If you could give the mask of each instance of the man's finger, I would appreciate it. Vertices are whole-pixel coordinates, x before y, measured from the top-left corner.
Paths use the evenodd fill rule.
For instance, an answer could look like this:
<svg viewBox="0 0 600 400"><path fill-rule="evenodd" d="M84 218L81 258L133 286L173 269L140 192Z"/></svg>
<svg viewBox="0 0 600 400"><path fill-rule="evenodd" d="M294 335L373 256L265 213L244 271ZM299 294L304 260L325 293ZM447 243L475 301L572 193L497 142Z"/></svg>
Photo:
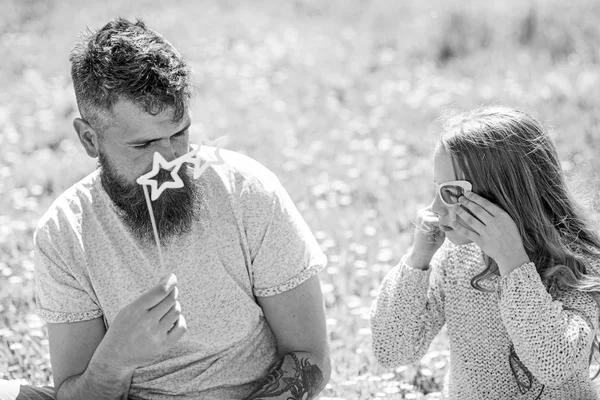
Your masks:
<svg viewBox="0 0 600 400"><path fill-rule="evenodd" d="M156 321L158 321L162 319L177 302L176 301L178 294L178 288L175 286L169 294L163 299L159 303L149 310L150 316L152 318Z"/></svg>
<svg viewBox="0 0 600 400"><path fill-rule="evenodd" d="M153 287L139 297L137 300L142 307L147 310L151 309L161 302L161 301L171 293L177 283L177 277L173 274L169 274L169 275L161 279L158 284Z"/></svg>
<svg viewBox="0 0 600 400"><path fill-rule="evenodd" d="M162 329L165 332L169 331L177 321L181 315L182 311L181 306L179 302L175 301L174 305L164 314L159 323L161 331Z"/></svg>
<svg viewBox="0 0 600 400"><path fill-rule="evenodd" d="M187 330L187 325L185 319L183 315L180 315L179 317L171 329L168 333L167 336L172 343L176 342L184 335Z"/></svg>

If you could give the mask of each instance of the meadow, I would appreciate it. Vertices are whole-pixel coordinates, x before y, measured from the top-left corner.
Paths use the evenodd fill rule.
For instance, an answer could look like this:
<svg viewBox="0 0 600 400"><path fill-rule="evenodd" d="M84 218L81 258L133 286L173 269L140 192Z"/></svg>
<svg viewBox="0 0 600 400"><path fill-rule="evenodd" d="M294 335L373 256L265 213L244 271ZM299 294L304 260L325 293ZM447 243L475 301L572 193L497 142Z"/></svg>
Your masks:
<svg viewBox="0 0 600 400"><path fill-rule="evenodd" d="M466 109L489 104L504 104L527 110L547 124L557 145L569 182L599 228L600 202L600 3L593 0L487 2L451 0L418 1L350 0L260 0L251 2L220 0L158 2L3 0L0 18L0 190L0 379L22 379L37 386L52 383L46 329L35 313L32 237L38 219L61 192L93 170L97 164L85 154L70 124L78 114L70 80L68 55L81 29L97 29L114 16L140 17L162 34L185 56L194 70L197 95L193 108L194 134L215 138L228 135L227 148L253 157L277 174L330 259L327 269L320 275L326 302L333 368L331 379L321 399L437 399L448 364L448 345L443 329L423 359L410 365L388 370L378 365L371 351L369 311L383 277L410 247L416 211L430 202L433 195L431 154L439 127L436 119L448 109Z"/></svg>

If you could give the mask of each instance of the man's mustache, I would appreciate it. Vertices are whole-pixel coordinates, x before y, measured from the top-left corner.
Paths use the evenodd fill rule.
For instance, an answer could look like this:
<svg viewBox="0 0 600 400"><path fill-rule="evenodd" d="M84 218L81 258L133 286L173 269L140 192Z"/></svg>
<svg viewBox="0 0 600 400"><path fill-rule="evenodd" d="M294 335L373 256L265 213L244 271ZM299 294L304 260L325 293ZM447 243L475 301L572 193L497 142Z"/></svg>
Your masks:
<svg viewBox="0 0 600 400"><path fill-rule="evenodd" d="M152 210L157 223L158 233L161 241L189 231L196 216L196 209L195 200L197 192L193 178L193 166L188 163L181 166L178 174L184 183L184 187L166 190L159 198L152 202ZM100 164L101 170L101 176L105 189L114 203L118 206L120 216L136 236L145 241L153 241L153 231L148 207L142 185L135 182L127 181L119 175L114 167L106 157L102 157ZM160 169L154 178L159 185L173 180L171 170Z"/></svg>

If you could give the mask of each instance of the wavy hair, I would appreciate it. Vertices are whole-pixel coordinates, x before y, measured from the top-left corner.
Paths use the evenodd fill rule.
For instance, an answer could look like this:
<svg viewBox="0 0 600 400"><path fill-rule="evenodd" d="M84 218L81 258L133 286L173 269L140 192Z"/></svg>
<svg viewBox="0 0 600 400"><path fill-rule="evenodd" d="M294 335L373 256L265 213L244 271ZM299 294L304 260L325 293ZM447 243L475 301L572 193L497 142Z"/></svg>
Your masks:
<svg viewBox="0 0 600 400"><path fill-rule="evenodd" d="M109 22L99 30L95 32L88 30L82 33L79 41L74 47L70 55L71 73L78 107L82 118L86 120L100 133L108 127L111 122L113 105L120 100L129 100L146 112L156 116L166 108L173 108L173 123L181 122L193 94L190 69L176 50L166 39L156 32L146 27L145 23L138 18L134 23L120 17Z"/></svg>
<svg viewBox="0 0 600 400"><path fill-rule="evenodd" d="M593 271L592 266L587 264L585 256L600 257L600 239L583 216L583 211L568 190L554 143L541 123L524 112L507 107L484 107L469 112L444 117L439 144L450 156L459 179L465 179L472 183L473 191L492 202L507 212L516 223L528 256L535 263L537 271L548 288L554 287L561 290L576 290L593 294L600 307L600 271ZM494 260L484 255L485 269L470 280L476 290L486 291L479 283L487 277L498 272L498 266ZM600 351L598 338L594 339L593 350Z"/></svg>

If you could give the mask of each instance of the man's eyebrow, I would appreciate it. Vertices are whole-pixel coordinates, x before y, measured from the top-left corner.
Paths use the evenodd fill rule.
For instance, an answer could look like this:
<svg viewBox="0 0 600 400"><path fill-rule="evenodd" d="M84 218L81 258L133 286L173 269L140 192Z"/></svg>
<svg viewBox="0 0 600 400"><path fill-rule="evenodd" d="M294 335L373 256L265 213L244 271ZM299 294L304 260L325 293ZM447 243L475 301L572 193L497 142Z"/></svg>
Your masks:
<svg viewBox="0 0 600 400"><path fill-rule="evenodd" d="M152 139L148 140L142 139L134 140L126 143L126 144L131 145L138 145L150 143L160 140L161 138L157 139ZM191 121L188 121L184 128L170 136L174 136L182 133L188 129L191 125Z"/></svg>

